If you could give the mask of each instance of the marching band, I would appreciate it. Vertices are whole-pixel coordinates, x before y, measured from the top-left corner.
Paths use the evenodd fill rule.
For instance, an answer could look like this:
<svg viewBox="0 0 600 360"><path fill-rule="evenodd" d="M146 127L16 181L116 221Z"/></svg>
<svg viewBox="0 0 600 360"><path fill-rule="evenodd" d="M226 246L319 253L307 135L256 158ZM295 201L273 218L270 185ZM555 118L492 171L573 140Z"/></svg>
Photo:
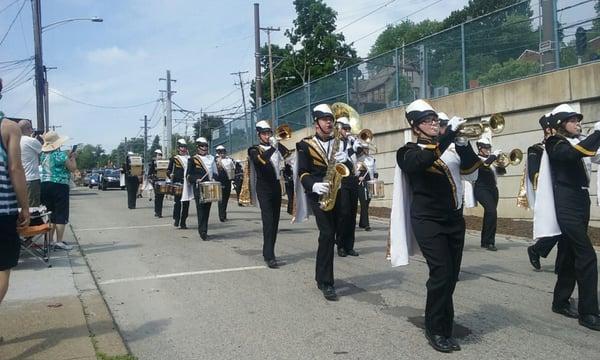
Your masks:
<svg viewBox="0 0 600 360"><path fill-rule="evenodd" d="M199 234L202 240L208 240L208 220L212 202L218 202L219 221L227 221L227 207L233 181L239 206L256 205L260 207L263 234L262 255L268 268L279 268L275 250L283 194L287 196L287 209L294 223L304 222L313 214L319 232L315 270L316 285L327 301L338 300L334 277L334 248L340 257L360 255L354 249L357 212L360 203L359 227L370 232L369 209L371 198L382 198L384 185L379 176L373 154L372 132L359 126L358 113L345 103L318 104L312 110L314 134L295 143L295 153L280 142L291 138L291 130L286 124L273 131L268 121L256 122L257 144L247 148L247 161L231 159L222 145L216 146L216 157L209 154L207 138L196 138L197 154L189 157L185 140L177 140L177 154L169 160L162 160L162 151L156 150L148 175L155 191L155 216L161 218L164 194L174 195L174 225L185 230L190 198L195 199ZM407 105L405 115L412 134L405 133L405 145L397 149L387 254L393 266L407 265L411 255L421 252L430 271L426 285L425 320L425 338L435 350L448 353L462 349L453 335L453 297L460 271L466 232L463 211L473 199L482 205L484 212L480 247L496 252L495 240L499 194L497 185L498 177L506 174L506 166L519 164L523 155L518 148L506 154L499 150L492 151L491 134L503 130L504 118L499 114L475 123L434 110L426 101L418 99ZM518 196L518 205L533 209L533 229L535 244L526 248L530 263L538 271L541 267L540 261L558 242L558 252L555 269L557 277L551 311L577 320L583 327L600 331L597 285L597 261L595 251L587 234L590 212L589 192L591 163L600 163L600 122L595 124L591 134L582 137L581 124L583 116L566 103L539 118L544 140L529 147ZM135 190L139 183L141 158L129 153L124 168L127 174L128 208L135 208ZM579 292L579 303L576 310L569 301L576 284ZM477 154L470 143L475 142Z"/></svg>

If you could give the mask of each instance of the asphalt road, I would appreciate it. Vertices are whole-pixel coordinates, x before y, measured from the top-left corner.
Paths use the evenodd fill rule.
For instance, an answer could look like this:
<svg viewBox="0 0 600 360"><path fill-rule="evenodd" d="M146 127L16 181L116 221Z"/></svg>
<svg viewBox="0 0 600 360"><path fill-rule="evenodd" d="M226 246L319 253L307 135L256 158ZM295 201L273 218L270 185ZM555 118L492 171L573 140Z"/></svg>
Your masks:
<svg viewBox="0 0 600 360"><path fill-rule="evenodd" d="M317 231L313 220L301 225L293 224L283 209L275 254L286 264L276 271L265 267L261 256L262 242L260 215L257 208L242 208L230 202L228 223L219 223L214 205L209 224L209 241L202 242L197 233L195 211L190 206L189 230L174 230L170 218L153 218L153 203L139 198L137 210L126 209L126 192L117 190L104 192L83 189L72 192L71 223L92 271L126 341L134 354L141 359L433 359L440 358L485 359L563 359L600 357L600 334L579 326L577 321L554 314L550 309L555 276L553 272L554 251L543 263L543 272L534 272L526 258L526 242L497 237L498 253L481 250L476 234L467 237L462 269L455 296L455 332L463 347L463 351L445 355L436 352L427 345L422 330L427 268L421 257L415 257L407 267L392 268L385 259L387 224L373 223L373 232L356 231L358 257L335 258L335 276L340 302L327 302L315 287L314 274ZM165 200L164 215L172 212L172 201Z"/></svg>

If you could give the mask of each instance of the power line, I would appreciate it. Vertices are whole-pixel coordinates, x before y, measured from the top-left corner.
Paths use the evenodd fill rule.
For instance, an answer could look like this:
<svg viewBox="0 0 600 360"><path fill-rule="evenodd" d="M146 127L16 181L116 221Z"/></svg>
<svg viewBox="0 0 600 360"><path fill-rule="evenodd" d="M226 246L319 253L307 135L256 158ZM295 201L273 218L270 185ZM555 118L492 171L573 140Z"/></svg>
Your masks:
<svg viewBox="0 0 600 360"><path fill-rule="evenodd" d="M237 92L237 87L230 92L224 96L207 106L206 109L207 109L211 107L225 99L230 96L234 93Z"/></svg>
<svg viewBox="0 0 600 360"><path fill-rule="evenodd" d="M1 46L7 37L14 24L21 13L27 1L25 0L23 0L23 2L16 15L10 24L6 32L0 41L0 46Z"/></svg>
<svg viewBox="0 0 600 360"><path fill-rule="evenodd" d="M101 105L93 104L78 100L67 96L61 93L51 89L49 89L49 91L59 96L76 103L92 107L107 109L127 109L132 108L139 107L153 103L159 101L158 99L138 104L122 106L115 106Z"/></svg>
<svg viewBox="0 0 600 360"><path fill-rule="evenodd" d="M19 1L20 0L16 0L12 2L6 6L4 8L0 9L0 13L4 12L6 10Z"/></svg>
<svg viewBox="0 0 600 360"><path fill-rule="evenodd" d="M376 12L392 3L396 1L397 0L391 0L383 4L366 14L358 18L343 26L336 30L338 32L342 32L340 31L355 23Z"/></svg>
<svg viewBox="0 0 600 360"><path fill-rule="evenodd" d="M578 3L573 4L557 10L557 14L559 12L573 8L596 0L585 0Z"/></svg>

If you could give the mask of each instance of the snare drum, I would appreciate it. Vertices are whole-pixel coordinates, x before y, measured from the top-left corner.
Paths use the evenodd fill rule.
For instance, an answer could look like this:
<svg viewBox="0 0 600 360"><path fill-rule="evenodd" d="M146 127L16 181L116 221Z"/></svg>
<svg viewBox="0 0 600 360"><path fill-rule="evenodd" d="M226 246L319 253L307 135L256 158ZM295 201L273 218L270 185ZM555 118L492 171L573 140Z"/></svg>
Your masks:
<svg viewBox="0 0 600 360"><path fill-rule="evenodd" d="M216 181L207 181L205 182L197 182L196 186L197 185L199 197L199 202L202 203L216 202L221 201L222 197L222 190L221 183Z"/></svg>
<svg viewBox="0 0 600 360"><path fill-rule="evenodd" d="M131 156L129 157L130 161L130 176L142 176L142 169L143 161L141 156Z"/></svg>
<svg viewBox="0 0 600 360"><path fill-rule="evenodd" d="M381 180L370 180L368 181L367 182L367 186L368 192L371 198L374 199L380 199L385 197L384 188L384 182Z"/></svg>
<svg viewBox="0 0 600 360"><path fill-rule="evenodd" d="M167 172L169 161L170 160L156 160L156 177L160 179L166 179L167 177Z"/></svg>
<svg viewBox="0 0 600 360"><path fill-rule="evenodd" d="M183 192L183 185L179 183L173 183L171 184L170 185L170 194L174 195L175 196L181 196Z"/></svg>
<svg viewBox="0 0 600 360"><path fill-rule="evenodd" d="M154 189L157 194L169 194L169 187L167 186L168 184L164 181L155 181L154 184Z"/></svg>

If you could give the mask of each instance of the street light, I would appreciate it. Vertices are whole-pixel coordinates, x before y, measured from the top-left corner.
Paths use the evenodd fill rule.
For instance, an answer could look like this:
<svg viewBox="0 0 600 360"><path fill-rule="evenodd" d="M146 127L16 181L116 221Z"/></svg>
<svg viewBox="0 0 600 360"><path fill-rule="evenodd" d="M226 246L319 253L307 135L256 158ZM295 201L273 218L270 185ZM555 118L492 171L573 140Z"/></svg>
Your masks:
<svg viewBox="0 0 600 360"><path fill-rule="evenodd" d="M99 17L93 17L89 18L74 18L61 20L41 27L42 32L50 30L60 25L71 22L80 21L102 22L103 22L103 19Z"/></svg>

